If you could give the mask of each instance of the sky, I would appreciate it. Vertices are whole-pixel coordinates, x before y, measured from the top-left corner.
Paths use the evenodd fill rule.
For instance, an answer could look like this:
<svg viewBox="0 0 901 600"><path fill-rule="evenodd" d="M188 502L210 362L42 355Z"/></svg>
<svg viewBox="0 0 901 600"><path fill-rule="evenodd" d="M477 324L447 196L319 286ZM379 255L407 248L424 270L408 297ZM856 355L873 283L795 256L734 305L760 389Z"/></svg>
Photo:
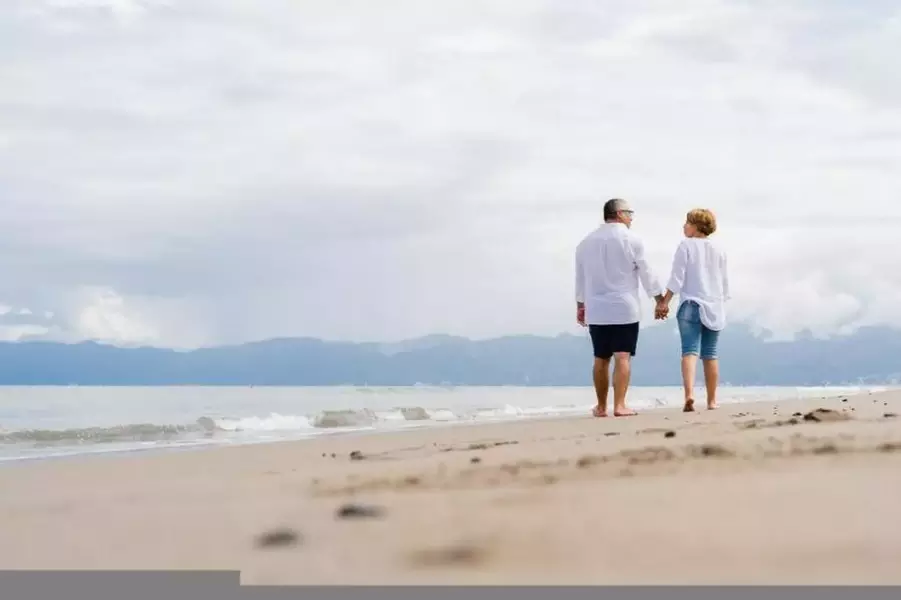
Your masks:
<svg viewBox="0 0 901 600"><path fill-rule="evenodd" d="M901 326L901 271L894 253L901 217L901 5L894 1L776 0L430 0L3 0L0 17L0 340L84 340L187 348L297 335L356 341L394 341L438 332L480 338L503 335L575 333L573 258L575 245L600 222L603 201L625 197L636 211L634 229L643 239L660 279L666 279L687 209L707 206L720 221L715 237L728 254L733 292L728 318L785 339L805 329L822 336L850 333L861 326Z"/></svg>

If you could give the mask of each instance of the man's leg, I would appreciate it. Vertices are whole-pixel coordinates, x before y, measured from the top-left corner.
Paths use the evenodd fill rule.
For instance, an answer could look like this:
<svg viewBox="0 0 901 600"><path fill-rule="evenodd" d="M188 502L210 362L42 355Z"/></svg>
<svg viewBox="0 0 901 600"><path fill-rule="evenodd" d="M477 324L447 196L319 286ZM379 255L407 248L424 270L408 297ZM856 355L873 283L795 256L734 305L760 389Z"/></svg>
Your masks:
<svg viewBox="0 0 901 600"><path fill-rule="evenodd" d="M609 377L609 373L610 359L599 358L595 357L593 367L593 380L596 393L597 405L594 412L595 416L602 417L607 416L607 401L610 384Z"/></svg>
<svg viewBox="0 0 901 600"><path fill-rule="evenodd" d="M597 404L593 411L594 415L598 417L606 417L608 392L610 383L609 378L610 353L607 348L610 338L609 333L604 326L594 325L589 325L589 331L591 339L594 359L593 368L593 381L596 393Z"/></svg>
<svg viewBox="0 0 901 600"><path fill-rule="evenodd" d="M616 352L614 356L613 385L614 389L614 416L629 416L637 413L626 407L626 396L630 382L631 368L631 354L628 352Z"/></svg>
<svg viewBox="0 0 901 600"><path fill-rule="evenodd" d="M638 413L626 407L626 398L631 377L631 362L636 353L639 330L639 323L634 323L616 326L613 336L612 345L614 364L613 382L614 392L614 416L631 416Z"/></svg>

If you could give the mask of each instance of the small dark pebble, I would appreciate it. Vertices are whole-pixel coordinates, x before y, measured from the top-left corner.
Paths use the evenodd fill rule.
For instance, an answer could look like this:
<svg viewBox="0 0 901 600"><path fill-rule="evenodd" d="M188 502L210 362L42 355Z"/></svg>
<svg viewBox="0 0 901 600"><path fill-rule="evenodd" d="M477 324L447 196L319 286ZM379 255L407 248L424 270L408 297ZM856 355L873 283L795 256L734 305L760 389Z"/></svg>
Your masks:
<svg viewBox="0 0 901 600"><path fill-rule="evenodd" d="M608 432L604 434L604 435L608 437L613 436L617 436L621 434L618 432Z"/></svg>
<svg viewBox="0 0 901 600"><path fill-rule="evenodd" d="M824 422L845 420L850 418L838 412L828 409L819 408L806 414L803 417L805 421Z"/></svg>
<svg viewBox="0 0 901 600"><path fill-rule="evenodd" d="M576 465L579 468L586 468L591 466L599 462L602 462L599 457L592 456L583 456L577 460Z"/></svg>
<svg viewBox="0 0 901 600"><path fill-rule="evenodd" d="M337 518L342 519L377 518L384 516L384 510L380 507L368 505L356 504L345 504L338 509L336 513Z"/></svg>
<svg viewBox="0 0 901 600"><path fill-rule="evenodd" d="M694 450L694 454L706 457L730 457L734 455L733 452L721 446L713 444L704 444Z"/></svg>
<svg viewBox="0 0 901 600"><path fill-rule="evenodd" d="M848 402L848 399L847 398L843 398L842 401L844 403Z"/></svg>
<svg viewBox="0 0 901 600"><path fill-rule="evenodd" d="M332 453L331 456L332 458L336 458L337 457L336 453Z"/></svg>
<svg viewBox="0 0 901 600"><path fill-rule="evenodd" d="M813 454L819 455L824 454L834 454L838 453L838 448L834 445L830 443L826 443L813 449Z"/></svg>
<svg viewBox="0 0 901 600"><path fill-rule="evenodd" d="M665 438L673 438L676 436L676 432L674 431L667 431L664 435Z"/></svg>
<svg viewBox="0 0 901 600"><path fill-rule="evenodd" d="M472 457L470 460L471 463L476 464L483 462L481 461L483 460L479 457Z"/></svg>
<svg viewBox="0 0 901 600"><path fill-rule="evenodd" d="M295 545L300 542L300 535L293 530L286 528L266 532L257 538L257 546L263 548L287 547Z"/></svg>
<svg viewBox="0 0 901 600"><path fill-rule="evenodd" d="M898 416L896 415L898 414L889 412L890 413L884 413L884 418L894 418Z"/></svg>
<svg viewBox="0 0 901 600"><path fill-rule="evenodd" d="M356 450L351 452L349 456L351 460L362 460L365 458L361 451Z"/></svg>
<svg viewBox="0 0 901 600"><path fill-rule="evenodd" d="M485 550L473 544L460 543L444 547L426 549L415 553L412 558L413 562L423 566L456 566L460 565L473 566L480 564L487 558Z"/></svg>
<svg viewBox="0 0 901 600"><path fill-rule="evenodd" d="M796 412L791 416L795 417L799 417L803 416L801 412Z"/></svg>

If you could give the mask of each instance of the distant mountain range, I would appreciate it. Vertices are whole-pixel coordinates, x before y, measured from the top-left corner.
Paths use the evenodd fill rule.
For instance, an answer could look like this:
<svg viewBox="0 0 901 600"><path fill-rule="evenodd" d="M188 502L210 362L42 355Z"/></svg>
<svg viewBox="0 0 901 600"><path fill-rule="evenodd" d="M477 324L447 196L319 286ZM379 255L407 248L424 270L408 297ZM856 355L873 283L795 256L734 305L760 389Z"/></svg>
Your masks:
<svg viewBox="0 0 901 600"><path fill-rule="evenodd" d="M481 341L442 335L389 344L332 342L308 338L281 339L184 351L156 348L123 348L91 342L72 344L36 341L0 343L0 385L277 385L284 386L371 385L506 385L551 386L590 385L591 348L587 336L565 334L554 337L517 335ZM742 325L732 324L720 341L722 383L736 385L815 385L880 384L901 381L901 332L885 328L863 328L850 335L819 339L805 333L791 341L769 341ZM672 322L642 330L633 370L633 385L679 385L679 341Z"/></svg>

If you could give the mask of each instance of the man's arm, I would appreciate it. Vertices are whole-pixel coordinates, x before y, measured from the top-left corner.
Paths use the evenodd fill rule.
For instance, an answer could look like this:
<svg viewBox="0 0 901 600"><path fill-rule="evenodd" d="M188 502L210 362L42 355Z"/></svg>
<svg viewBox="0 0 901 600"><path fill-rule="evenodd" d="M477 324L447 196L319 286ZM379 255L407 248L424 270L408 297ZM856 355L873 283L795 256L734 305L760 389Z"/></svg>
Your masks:
<svg viewBox="0 0 901 600"><path fill-rule="evenodd" d="M585 326L585 309L584 305L585 299L585 286L584 271L582 267L581 252L577 249L575 264L575 294L577 310L577 322L581 325Z"/></svg>
<svg viewBox="0 0 901 600"><path fill-rule="evenodd" d="M723 288L724 300L728 300L731 299L728 276L727 261L725 253L723 253L721 259L721 265L723 281Z"/></svg>
<svg viewBox="0 0 901 600"><path fill-rule="evenodd" d="M650 297L654 298L657 302L661 302L663 298L663 290L658 280L653 273L646 258L643 244L638 238L633 238L633 249L635 265L638 271L641 284Z"/></svg>

